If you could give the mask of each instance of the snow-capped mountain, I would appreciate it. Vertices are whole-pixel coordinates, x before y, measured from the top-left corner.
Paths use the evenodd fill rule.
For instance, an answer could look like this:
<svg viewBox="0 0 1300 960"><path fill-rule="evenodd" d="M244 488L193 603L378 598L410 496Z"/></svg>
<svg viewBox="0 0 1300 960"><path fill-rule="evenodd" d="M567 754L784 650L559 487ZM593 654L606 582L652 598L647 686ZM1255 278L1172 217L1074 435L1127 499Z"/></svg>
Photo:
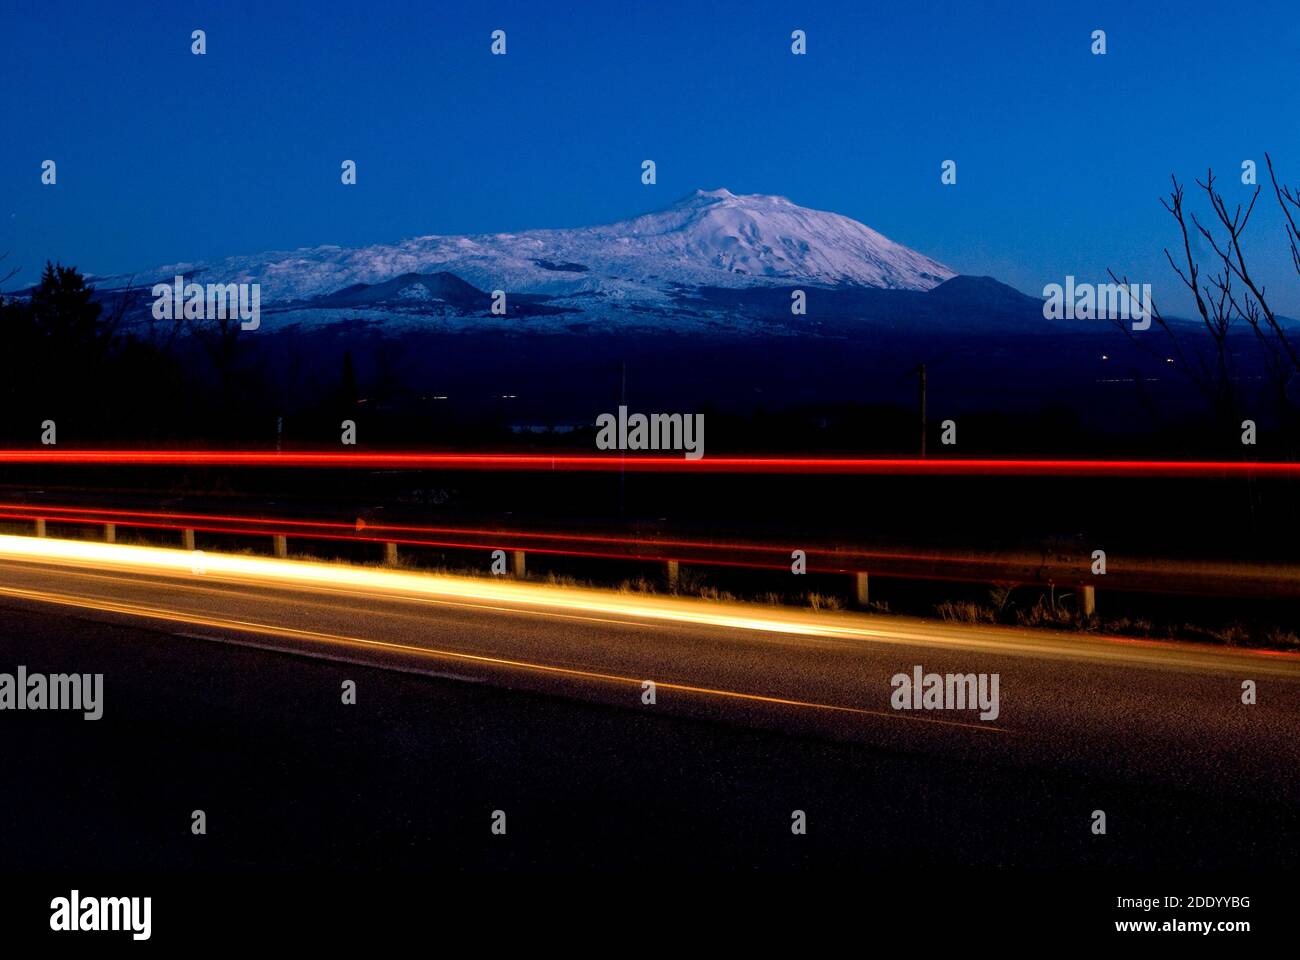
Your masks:
<svg viewBox="0 0 1300 960"><path fill-rule="evenodd" d="M949 268L845 216L801 207L780 196L735 195L723 189L695 192L663 210L603 226L467 236L427 236L360 248L329 246L233 257L218 262L169 264L134 276L135 285L167 281L179 273L197 282L259 283L263 304L281 304L293 314L315 309L320 316L294 318L327 321L358 310L364 303L393 305L400 316L431 312L455 299L438 295L447 278L431 281L427 278L449 274L482 291L502 290L549 302L553 309L608 317L621 306L640 311L674 309L687 290L794 285L927 291L955 275Z"/></svg>

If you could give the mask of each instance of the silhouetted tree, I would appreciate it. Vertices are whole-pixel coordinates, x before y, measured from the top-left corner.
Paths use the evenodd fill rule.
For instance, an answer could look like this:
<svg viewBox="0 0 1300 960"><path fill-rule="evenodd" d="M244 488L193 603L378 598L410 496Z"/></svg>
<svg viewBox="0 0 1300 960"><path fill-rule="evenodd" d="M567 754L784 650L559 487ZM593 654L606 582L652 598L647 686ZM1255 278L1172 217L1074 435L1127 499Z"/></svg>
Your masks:
<svg viewBox="0 0 1300 960"><path fill-rule="evenodd" d="M1183 285L1191 292L1202 325L1210 337L1213 353L1209 361L1199 349L1189 356L1175 330L1156 307L1152 307L1153 324L1163 332L1178 360L1177 367L1192 379L1223 418L1235 420L1239 401L1232 371L1228 339L1235 321L1245 322L1261 348L1280 402L1287 383L1300 375L1300 356L1290 330L1281 322L1248 263L1242 240L1263 185L1256 185L1247 205L1237 204L1232 211L1217 188L1214 172L1209 168L1205 179L1195 181L1209 202L1214 218L1208 227L1195 213L1184 209L1184 186L1173 176L1173 192L1161 201L1179 226L1181 244L1177 256L1166 247L1164 254ZM1274 195L1283 213L1293 267L1300 275L1300 231L1296 230L1300 210L1300 191L1279 183L1270 155L1265 154ZM1194 252L1193 236L1203 238L1214 253L1212 267L1206 272ZM1145 346L1121 321L1120 326L1139 345ZM1110 276L1118 283L1128 283L1111 271Z"/></svg>
<svg viewBox="0 0 1300 960"><path fill-rule="evenodd" d="M94 291L76 269L48 262L39 281L26 300L12 300L3 305L3 333L12 353L8 393L15 422L12 429L19 438L36 434L32 418L79 417L85 422L98 418L102 410L103 383L107 373L103 365L113 341L116 317L104 318L101 305L94 299Z"/></svg>
<svg viewBox="0 0 1300 960"><path fill-rule="evenodd" d="M93 299L94 289L86 284L84 278L75 268L47 263L40 282L33 288L30 301L33 316L42 337L54 350L71 351L79 355L91 355L102 352L111 336L111 330L101 328L100 321L102 306Z"/></svg>

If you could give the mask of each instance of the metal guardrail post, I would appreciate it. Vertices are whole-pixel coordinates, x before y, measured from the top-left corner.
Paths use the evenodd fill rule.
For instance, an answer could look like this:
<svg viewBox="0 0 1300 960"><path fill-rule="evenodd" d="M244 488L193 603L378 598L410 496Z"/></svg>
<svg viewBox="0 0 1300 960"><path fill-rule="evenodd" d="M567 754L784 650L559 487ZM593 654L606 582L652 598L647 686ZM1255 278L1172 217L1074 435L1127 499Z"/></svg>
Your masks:
<svg viewBox="0 0 1300 960"><path fill-rule="evenodd" d="M1095 586L1089 585L1084 585L1080 587L1079 608L1083 616L1093 616L1096 612L1096 590Z"/></svg>
<svg viewBox="0 0 1300 960"><path fill-rule="evenodd" d="M869 603L869 574L866 572L857 572L854 574L855 588L855 593L854 597L855 603L858 607L863 608L867 607Z"/></svg>
<svg viewBox="0 0 1300 960"><path fill-rule="evenodd" d="M667 560L665 563L665 576L668 588L671 590L676 590L679 584L680 578L680 563L676 560Z"/></svg>

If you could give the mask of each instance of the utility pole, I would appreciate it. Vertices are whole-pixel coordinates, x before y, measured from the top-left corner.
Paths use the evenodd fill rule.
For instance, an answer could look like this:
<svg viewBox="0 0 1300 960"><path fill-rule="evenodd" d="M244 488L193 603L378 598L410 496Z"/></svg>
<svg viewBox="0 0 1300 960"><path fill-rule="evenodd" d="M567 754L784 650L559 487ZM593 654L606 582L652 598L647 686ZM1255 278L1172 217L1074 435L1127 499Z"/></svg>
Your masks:
<svg viewBox="0 0 1300 960"><path fill-rule="evenodd" d="M918 397L920 440L920 455L922 459L926 458L927 410L927 375L925 363L920 363L916 369L918 377Z"/></svg>
<svg viewBox="0 0 1300 960"><path fill-rule="evenodd" d="M625 511L625 461L626 451L620 449L619 515L624 517ZM626 406L626 361L621 361L620 407Z"/></svg>

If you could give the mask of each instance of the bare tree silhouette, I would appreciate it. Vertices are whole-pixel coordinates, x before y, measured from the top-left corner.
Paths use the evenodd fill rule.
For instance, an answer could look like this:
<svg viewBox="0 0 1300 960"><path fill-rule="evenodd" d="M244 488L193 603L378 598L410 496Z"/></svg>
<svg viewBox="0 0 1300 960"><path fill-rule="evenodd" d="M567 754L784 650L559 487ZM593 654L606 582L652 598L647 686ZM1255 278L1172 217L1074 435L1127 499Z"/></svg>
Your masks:
<svg viewBox="0 0 1300 960"><path fill-rule="evenodd" d="M1197 312L1212 344L1212 352L1185 350L1179 334L1153 304L1152 321L1176 352L1178 368L1187 375L1222 417L1235 417L1238 400L1228 336L1238 320L1248 325L1262 349L1268 371L1280 399L1286 382L1300 373L1300 358L1293 337L1275 311L1264 288L1250 268L1242 240L1263 187L1257 184L1248 202L1229 209L1211 167L1203 180L1194 181L1204 194L1215 217L1208 224L1185 206L1185 188L1174 175L1172 192L1160 201L1179 226L1181 245L1177 256L1165 247L1165 257L1183 285L1192 293ZM1300 210L1300 191L1279 182L1270 154L1265 154L1274 195L1285 219L1285 229L1294 268L1300 275L1300 230L1296 229ZM1213 252L1213 267L1203 268L1193 247L1193 237L1202 238ZM1123 321L1115 321L1133 343L1152 353L1153 344L1133 335ZM1111 269L1110 276L1116 283L1128 283Z"/></svg>
<svg viewBox="0 0 1300 960"><path fill-rule="evenodd" d="M0 276L0 285L2 285L19 273L20 268L15 266L2 276ZM8 258L8 252L0 254L0 262Z"/></svg>

